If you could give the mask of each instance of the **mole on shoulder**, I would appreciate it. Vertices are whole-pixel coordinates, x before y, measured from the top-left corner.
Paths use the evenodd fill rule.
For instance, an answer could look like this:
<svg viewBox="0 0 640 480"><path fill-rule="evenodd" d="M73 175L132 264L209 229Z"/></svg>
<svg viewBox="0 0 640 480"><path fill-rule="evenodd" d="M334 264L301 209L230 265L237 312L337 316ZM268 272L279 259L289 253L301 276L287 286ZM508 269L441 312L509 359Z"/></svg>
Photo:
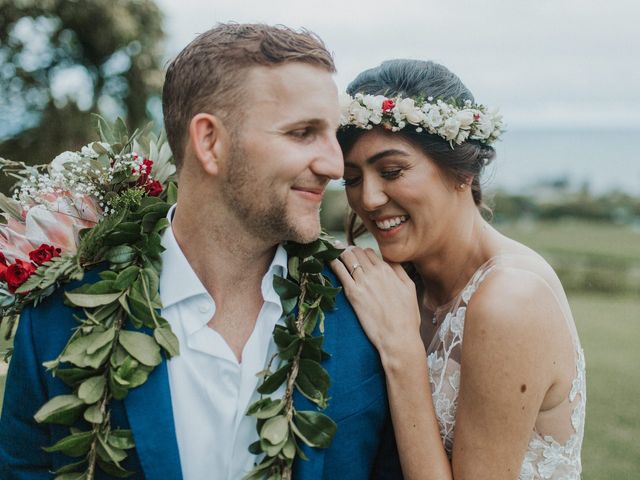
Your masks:
<svg viewBox="0 0 640 480"><path fill-rule="evenodd" d="M522 384L520 388L520 390L523 394L525 392L527 388L526 384Z"/></svg>

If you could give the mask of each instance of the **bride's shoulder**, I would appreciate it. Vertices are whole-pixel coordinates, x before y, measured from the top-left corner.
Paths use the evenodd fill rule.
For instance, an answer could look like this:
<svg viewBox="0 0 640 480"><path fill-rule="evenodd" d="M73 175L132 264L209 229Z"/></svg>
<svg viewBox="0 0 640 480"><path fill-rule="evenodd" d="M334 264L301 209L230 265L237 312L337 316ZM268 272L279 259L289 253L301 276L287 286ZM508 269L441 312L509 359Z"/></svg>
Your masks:
<svg viewBox="0 0 640 480"><path fill-rule="evenodd" d="M478 326L485 334L492 331L497 334L507 333L511 335L523 335L542 334L554 325L562 323L557 321L564 316L559 300L560 296L565 296L561 285L551 266L538 254L533 252L524 254L506 254L498 256L492 260L490 268L468 304L466 317L474 319L469 324Z"/></svg>

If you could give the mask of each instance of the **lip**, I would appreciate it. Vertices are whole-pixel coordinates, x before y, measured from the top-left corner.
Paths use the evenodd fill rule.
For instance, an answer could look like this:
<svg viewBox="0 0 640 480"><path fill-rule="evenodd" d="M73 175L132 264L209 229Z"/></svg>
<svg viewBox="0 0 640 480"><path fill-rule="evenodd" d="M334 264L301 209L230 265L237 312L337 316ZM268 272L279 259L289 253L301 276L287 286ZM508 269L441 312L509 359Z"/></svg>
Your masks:
<svg viewBox="0 0 640 480"><path fill-rule="evenodd" d="M317 202L321 202L323 198L324 192L324 188L318 187L292 187L292 190L302 197L309 200Z"/></svg>
<svg viewBox="0 0 640 480"><path fill-rule="evenodd" d="M398 225L394 227L389 230L381 230L374 226L375 228L375 236L382 239L387 239L393 237L399 233L406 225L408 221Z"/></svg>
<svg viewBox="0 0 640 480"><path fill-rule="evenodd" d="M409 215L405 213L401 213L403 214L391 214L382 216L370 217L371 221L374 222L379 222L395 218L404 216L409 217Z"/></svg>

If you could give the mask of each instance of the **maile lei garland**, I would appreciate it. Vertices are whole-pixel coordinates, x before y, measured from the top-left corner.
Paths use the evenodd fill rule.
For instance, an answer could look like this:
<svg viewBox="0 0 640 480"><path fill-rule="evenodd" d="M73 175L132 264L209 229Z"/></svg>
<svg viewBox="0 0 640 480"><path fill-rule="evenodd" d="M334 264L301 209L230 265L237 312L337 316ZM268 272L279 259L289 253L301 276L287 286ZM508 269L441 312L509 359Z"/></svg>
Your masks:
<svg viewBox="0 0 640 480"><path fill-rule="evenodd" d="M130 390L143 384L162 359L162 352L169 358L179 354L179 344L166 319L160 316L159 279L161 267L161 234L168 225L166 214L178 196L168 147L161 136L155 138L146 131L129 134L120 120L112 127L99 117L96 124L102 140L83 148L81 152L65 152L47 166L33 167L0 158L0 167L20 180L13 199L0 195L0 204L6 223L0 226L0 322L4 322L8 339L22 310L30 305L36 306L63 284L83 280L86 270L100 268L99 280L64 293L65 303L84 312L61 354L43 365L73 389L72 393L51 398L35 415L36 422L69 425L69 435L44 450L70 456L76 460L55 472L57 480L92 480L98 469L121 479L134 474L121 465L135 444L131 431L111 428L110 401L124 399ZM265 371L258 373L264 378L258 389L262 398L251 405L246 414L256 417L259 440L248 448L262 459L245 479L290 479L295 456L305 457L298 442L317 448L328 448L337 428L334 422L320 411L297 411L292 403L295 388L322 409L326 408L330 378L320 362L329 355L322 350L324 310L333 308L339 290L322 272L325 263L338 257L342 250L335 248L325 235L310 244L285 243L288 256L288 278L274 277L274 286L282 302L286 326L276 325L273 335L278 350ZM285 393L281 399L272 396L285 383ZM148 151L155 162L136 152Z"/></svg>

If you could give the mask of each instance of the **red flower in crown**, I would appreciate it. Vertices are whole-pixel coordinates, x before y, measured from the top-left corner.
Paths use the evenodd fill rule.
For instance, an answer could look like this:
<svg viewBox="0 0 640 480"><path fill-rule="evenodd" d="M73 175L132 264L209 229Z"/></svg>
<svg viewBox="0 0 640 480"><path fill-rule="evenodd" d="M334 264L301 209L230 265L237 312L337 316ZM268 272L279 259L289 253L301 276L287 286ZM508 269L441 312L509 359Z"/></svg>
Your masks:
<svg viewBox="0 0 640 480"><path fill-rule="evenodd" d="M26 281L37 268L34 264L17 259L14 263L8 266L5 272L5 279L8 285L10 293L13 293Z"/></svg>
<svg viewBox="0 0 640 480"><path fill-rule="evenodd" d="M61 249L53 246L45 244L41 244L37 249L29 253L30 258L36 265L41 265L47 262L53 258L60 255Z"/></svg>
<svg viewBox="0 0 640 480"><path fill-rule="evenodd" d="M479 113L476 113L473 115L474 121L478 122L479 121L481 117Z"/></svg>
<svg viewBox="0 0 640 480"><path fill-rule="evenodd" d="M163 187L161 183L157 180L153 180L144 185L145 189L145 190L149 196L157 197L158 196L162 193L163 189Z"/></svg>
<svg viewBox="0 0 640 480"><path fill-rule="evenodd" d="M395 103L394 101L390 99L387 99L382 102L382 110L383 112L387 112L393 109L395 105Z"/></svg>

